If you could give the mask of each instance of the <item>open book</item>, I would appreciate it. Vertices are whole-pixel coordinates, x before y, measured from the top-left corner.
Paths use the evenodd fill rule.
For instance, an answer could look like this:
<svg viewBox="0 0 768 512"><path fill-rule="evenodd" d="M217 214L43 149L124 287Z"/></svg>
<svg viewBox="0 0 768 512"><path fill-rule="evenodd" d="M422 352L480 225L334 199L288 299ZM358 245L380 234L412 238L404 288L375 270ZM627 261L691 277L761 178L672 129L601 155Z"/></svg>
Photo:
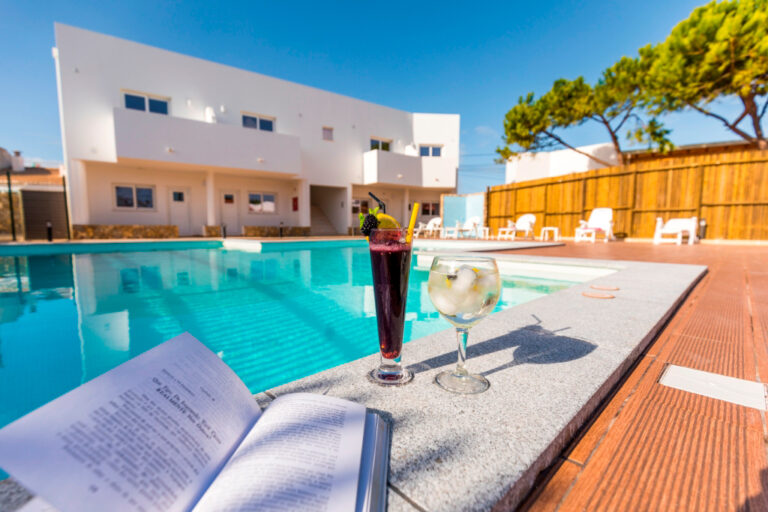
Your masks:
<svg viewBox="0 0 768 512"><path fill-rule="evenodd" d="M386 478L388 466L389 427L377 414L367 413L364 406L337 398L303 393L283 396L273 401L263 414L245 385L224 362L188 333L168 341L64 395L0 430L0 467L59 511L169 512L180 511L383 510L386 506Z"/></svg>

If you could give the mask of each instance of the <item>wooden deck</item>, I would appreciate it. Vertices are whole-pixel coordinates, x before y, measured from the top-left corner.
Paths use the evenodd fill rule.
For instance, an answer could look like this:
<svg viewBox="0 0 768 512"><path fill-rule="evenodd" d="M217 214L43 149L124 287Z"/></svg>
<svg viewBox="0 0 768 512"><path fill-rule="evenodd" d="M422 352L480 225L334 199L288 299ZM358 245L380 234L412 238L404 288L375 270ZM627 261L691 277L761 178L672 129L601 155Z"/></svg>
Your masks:
<svg viewBox="0 0 768 512"><path fill-rule="evenodd" d="M657 382L667 363L758 382L768 382L768 246L704 245L685 246L618 243L577 244L513 252L520 254L705 264L710 270L601 410L564 453L521 508L527 511L707 511L768 511L768 471L766 414L758 410L663 386Z"/></svg>

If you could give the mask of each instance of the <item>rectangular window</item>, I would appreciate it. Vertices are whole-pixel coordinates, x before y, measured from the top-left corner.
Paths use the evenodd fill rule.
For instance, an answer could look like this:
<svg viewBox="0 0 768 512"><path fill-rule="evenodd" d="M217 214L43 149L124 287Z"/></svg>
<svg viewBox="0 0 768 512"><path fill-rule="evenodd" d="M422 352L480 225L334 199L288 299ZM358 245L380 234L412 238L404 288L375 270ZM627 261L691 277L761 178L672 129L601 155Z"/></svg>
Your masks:
<svg viewBox="0 0 768 512"><path fill-rule="evenodd" d="M151 209L154 208L153 195L154 190L152 188L142 187L135 187L136 195L136 202L137 208L147 208Z"/></svg>
<svg viewBox="0 0 768 512"><path fill-rule="evenodd" d="M119 186L115 186L116 198L116 203L117 207L122 208L134 208L133 187Z"/></svg>
<svg viewBox="0 0 768 512"><path fill-rule="evenodd" d="M172 195L173 195L173 201L176 202L184 202L184 192L176 191L174 191Z"/></svg>
<svg viewBox="0 0 768 512"><path fill-rule="evenodd" d="M249 208L249 213L276 213L276 195L271 193L256 193L252 192L248 194Z"/></svg>
<svg viewBox="0 0 768 512"><path fill-rule="evenodd" d="M243 127L257 129L264 131L274 132L275 119L266 117L256 115L242 114L242 123Z"/></svg>
<svg viewBox="0 0 768 512"><path fill-rule="evenodd" d="M234 199L234 194L224 194L223 199L225 204L234 204L235 200Z"/></svg>
<svg viewBox="0 0 768 512"><path fill-rule="evenodd" d="M253 213L262 213L262 199L261 194L253 193L249 193L249 211Z"/></svg>
<svg viewBox="0 0 768 512"><path fill-rule="evenodd" d="M368 213L368 200L352 199L352 213L355 214L361 213L366 214Z"/></svg>
<svg viewBox="0 0 768 512"><path fill-rule="evenodd" d="M168 102L166 101L150 98L148 99L149 107L149 111L153 113L157 113L167 115L168 113Z"/></svg>
<svg viewBox="0 0 768 512"><path fill-rule="evenodd" d="M391 141L382 139L374 138L372 137L370 140L370 150L374 150L378 149L384 151L390 151L390 145Z"/></svg>
<svg viewBox="0 0 768 512"><path fill-rule="evenodd" d="M130 109L144 111L166 115L168 114L169 99L162 99L149 96L149 95L137 93L124 93L125 108Z"/></svg>
<svg viewBox="0 0 768 512"><path fill-rule="evenodd" d="M146 109L146 101L145 97L129 94L125 94L125 108L130 109L145 111Z"/></svg>
<svg viewBox="0 0 768 512"><path fill-rule="evenodd" d="M154 187L144 186L118 185L114 186L115 194L115 204L117 208L134 209L154 209Z"/></svg>
<svg viewBox="0 0 768 512"><path fill-rule="evenodd" d="M427 215L432 216L439 216L440 212L439 203L423 202L421 208L421 214L427 216Z"/></svg>
<svg viewBox="0 0 768 512"><path fill-rule="evenodd" d="M420 145L419 151L421 157L430 157L428 156L437 157L441 157L441 150L442 146L430 145Z"/></svg>
<svg viewBox="0 0 768 512"><path fill-rule="evenodd" d="M263 201L262 208L264 213L275 213L276 209L276 205L275 196L272 194L263 194Z"/></svg>
<svg viewBox="0 0 768 512"><path fill-rule="evenodd" d="M322 136L323 140L328 141L332 141L334 140L333 133L333 128L331 127L323 127L322 130Z"/></svg>

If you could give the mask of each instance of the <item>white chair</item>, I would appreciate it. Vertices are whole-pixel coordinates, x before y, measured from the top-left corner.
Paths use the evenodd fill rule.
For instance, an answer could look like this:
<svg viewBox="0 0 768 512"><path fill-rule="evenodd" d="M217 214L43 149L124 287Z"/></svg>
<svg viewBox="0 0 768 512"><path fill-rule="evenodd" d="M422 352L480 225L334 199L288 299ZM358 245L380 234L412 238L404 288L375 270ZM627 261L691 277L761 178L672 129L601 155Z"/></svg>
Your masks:
<svg viewBox="0 0 768 512"><path fill-rule="evenodd" d="M427 225L427 224L423 222L419 222L415 229L413 234L414 238L418 238L422 236L425 232Z"/></svg>
<svg viewBox="0 0 768 512"><path fill-rule="evenodd" d="M689 245L693 245L697 240L696 232L698 225L696 216L688 218L675 218L668 220L665 224L661 217L657 217L654 238L654 244L660 244L666 241L674 241L671 239L663 239L663 235L672 235L676 236L675 241L677 245L682 245L683 236L687 235Z"/></svg>
<svg viewBox="0 0 768 512"><path fill-rule="evenodd" d="M536 222L536 218L534 214L524 214L519 217L516 222L508 219L507 228L499 228L497 236L497 239L502 240L514 240L518 231L523 232L525 238L529 237L533 238L534 226Z"/></svg>
<svg viewBox="0 0 768 512"><path fill-rule="evenodd" d="M473 233L475 238L480 239L489 239L490 231L488 227L483 225L481 218L477 216L468 219L464 224L462 231L466 233Z"/></svg>
<svg viewBox="0 0 768 512"><path fill-rule="evenodd" d="M452 239L458 239L459 234L463 229L461 224L458 220L454 227L443 227L441 230L441 238Z"/></svg>
<svg viewBox="0 0 768 512"><path fill-rule="evenodd" d="M439 216L431 219L427 222L426 227L424 231L425 236L432 237L439 236L441 233L442 220Z"/></svg>
<svg viewBox="0 0 768 512"><path fill-rule="evenodd" d="M579 220L580 227L575 230L574 242L588 241L595 242L597 233L603 234L605 243L614 238L613 233L613 210L610 208L594 208L590 214L588 221Z"/></svg>

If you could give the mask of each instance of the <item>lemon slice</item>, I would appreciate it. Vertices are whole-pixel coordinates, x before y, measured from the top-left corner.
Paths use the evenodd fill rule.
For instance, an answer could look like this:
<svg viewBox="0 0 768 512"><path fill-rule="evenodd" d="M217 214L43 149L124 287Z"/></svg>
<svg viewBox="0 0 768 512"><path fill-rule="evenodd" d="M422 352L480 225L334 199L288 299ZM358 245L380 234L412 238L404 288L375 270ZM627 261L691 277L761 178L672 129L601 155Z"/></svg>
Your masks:
<svg viewBox="0 0 768 512"><path fill-rule="evenodd" d="M384 213L377 213L376 217L378 221L378 229L384 229L399 228L401 227L397 220L393 217Z"/></svg>

